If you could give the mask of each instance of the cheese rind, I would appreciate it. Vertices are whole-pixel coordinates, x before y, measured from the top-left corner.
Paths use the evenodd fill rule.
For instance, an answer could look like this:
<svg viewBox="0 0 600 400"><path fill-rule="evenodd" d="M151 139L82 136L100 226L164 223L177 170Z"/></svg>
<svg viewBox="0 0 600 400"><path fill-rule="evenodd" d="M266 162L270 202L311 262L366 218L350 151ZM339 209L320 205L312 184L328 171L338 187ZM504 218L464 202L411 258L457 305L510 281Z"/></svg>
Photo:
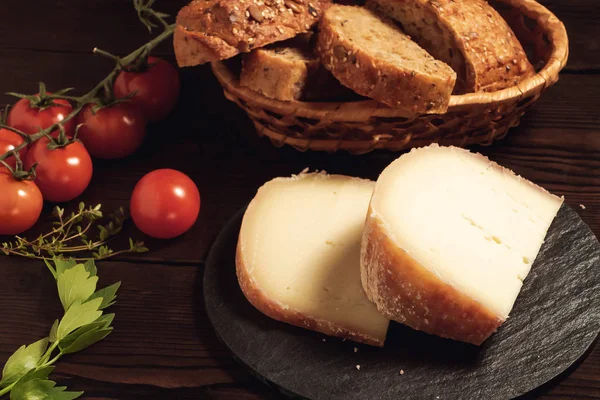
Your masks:
<svg viewBox="0 0 600 400"><path fill-rule="evenodd" d="M479 345L507 318L542 244L551 223L562 203L561 199L482 156L463 149L433 145L412 151L392 163L379 177L370 206L363 241L361 260L362 283L368 296L384 315L419 330Z"/></svg>
<svg viewBox="0 0 600 400"><path fill-rule="evenodd" d="M320 174L303 174L290 178L277 178L261 187L245 213L238 242L236 266L240 286L246 297L258 310L275 319L308 329L369 344L382 346L385 340L389 320L381 315L367 298L362 287L360 275L360 245L368 206L375 182L345 176Z"/></svg>

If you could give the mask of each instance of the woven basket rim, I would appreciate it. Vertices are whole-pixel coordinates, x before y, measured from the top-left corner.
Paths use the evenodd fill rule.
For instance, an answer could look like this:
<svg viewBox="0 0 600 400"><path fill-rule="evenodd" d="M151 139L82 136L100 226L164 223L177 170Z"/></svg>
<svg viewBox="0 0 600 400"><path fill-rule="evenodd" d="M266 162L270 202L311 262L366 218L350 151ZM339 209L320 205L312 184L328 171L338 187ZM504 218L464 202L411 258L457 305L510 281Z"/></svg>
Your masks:
<svg viewBox="0 0 600 400"><path fill-rule="evenodd" d="M517 85L496 92L473 93L451 96L448 112L456 112L471 109L475 106L483 106L506 101L510 99L518 100L525 95L542 91L544 87L556 81L560 72L567 63L569 53L568 46L568 36L564 24L548 9L534 0L496 0L518 9L527 17L535 20L542 27L552 46L552 50L545 66L535 75L521 82ZM271 99L240 85L238 77L229 69L225 63L220 61L211 63L213 72L225 90L231 94L245 101L270 110L284 114L294 114L301 117L312 118L326 118L330 120L337 120L336 116L345 121L352 121L355 114L357 121L364 120L365 111L374 117L395 118L399 117L410 118L414 116L401 109L390 108L374 100L362 100L346 102L319 102L285 101Z"/></svg>

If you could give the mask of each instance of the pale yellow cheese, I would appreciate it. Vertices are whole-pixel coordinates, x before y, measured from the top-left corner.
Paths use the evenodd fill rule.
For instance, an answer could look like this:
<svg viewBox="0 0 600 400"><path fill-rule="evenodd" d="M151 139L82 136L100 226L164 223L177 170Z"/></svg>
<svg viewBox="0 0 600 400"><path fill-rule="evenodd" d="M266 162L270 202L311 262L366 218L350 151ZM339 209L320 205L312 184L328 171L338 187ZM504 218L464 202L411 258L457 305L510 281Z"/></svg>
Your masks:
<svg viewBox="0 0 600 400"><path fill-rule="evenodd" d="M543 242L550 225L562 204L563 200L481 156L459 148L432 146L412 151L393 162L380 176L372 203L372 213L384 223L386 231L395 244L421 265L435 274L438 278L484 306L504 321L508 316Z"/></svg>
<svg viewBox="0 0 600 400"><path fill-rule="evenodd" d="M238 252L238 269L243 268L251 280L250 284L277 306L277 318L283 320L292 313L321 323L316 329L325 333L345 337L345 331L363 335L383 345L388 327L388 320L379 314L376 308L367 298L362 288L360 276L360 243L367 211L375 182L343 176L320 174L303 174L290 178L277 178L261 187L245 214L240 232ZM264 304L254 304L260 309Z"/></svg>

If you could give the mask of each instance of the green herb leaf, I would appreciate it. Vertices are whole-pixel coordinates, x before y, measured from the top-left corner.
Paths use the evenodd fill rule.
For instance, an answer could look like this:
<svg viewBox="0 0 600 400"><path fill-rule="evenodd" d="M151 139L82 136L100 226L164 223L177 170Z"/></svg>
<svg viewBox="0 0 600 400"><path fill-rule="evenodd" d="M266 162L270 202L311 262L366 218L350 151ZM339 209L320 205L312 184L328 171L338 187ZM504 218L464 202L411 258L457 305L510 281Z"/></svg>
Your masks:
<svg viewBox="0 0 600 400"><path fill-rule="evenodd" d="M47 399L52 389L55 387L56 383L50 380L34 379L24 381L20 381L12 388L10 399L13 400L43 400Z"/></svg>
<svg viewBox="0 0 600 400"><path fill-rule="evenodd" d="M70 259L64 259L60 257L54 257L53 261L56 267L56 271L57 275L58 276L65 272L65 271L70 269L74 267L78 264L77 263L74 259L68 258Z"/></svg>
<svg viewBox="0 0 600 400"><path fill-rule="evenodd" d="M85 270L89 272L90 276L93 277L97 276L97 268L93 259L88 259L84 264Z"/></svg>
<svg viewBox="0 0 600 400"><path fill-rule="evenodd" d="M83 264L78 264L72 268L69 269L58 275L57 283L59 296L65 312L76 301L80 303L84 302L86 300L95 292L98 279L97 275L90 277L90 273L88 272Z"/></svg>
<svg viewBox="0 0 600 400"><path fill-rule="evenodd" d="M19 382L22 382L35 379L39 379L43 380L48 378L49 374L53 371L55 367L53 366L47 366L43 367L39 367L31 370L20 379Z"/></svg>
<svg viewBox="0 0 600 400"><path fill-rule="evenodd" d="M53 324L50 331L49 336L49 342L52 343L56 342L57 340L57 331L59 322L58 318Z"/></svg>
<svg viewBox="0 0 600 400"><path fill-rule="evenodd" d="M52 381L43 379L32 379L25 381L19 381L12 390L10 400L73 400L81 396L84 392L69 392L65 391L66 387L55 387L56 383Z"/></svg>
<svg viewBox="0 0 600 400"><path fill-rule="evenodd" d="M79 338L87 333L91 331L109 328L114 318L114 314L107 314L103 315L93 322L89 324L83 326L77 329L68 335L60 341L59 346L62 349L70 346Z"/></svg>
<svg viewBox="0 0 600 400"><path fill-rule="evenodd" d="M64 209L59 207L60 206L57 206L54 208L53 215L59 218L63 216L65 211Z"/></svg>
<svg viewBox="0 0 600 400"><path fill-rule="evenodd" d="M99 309L102 310L110 306L115 303L116 293L120 286L121 282L116 283L109 286L99 290L92 294L89 298L89 300L97 299L98 298L102 298L102 303Z"/></svg>
<svg viewBox="0 0 600 400"><path fill-rule="evenodd" d="M55 280L57 279L57 272L48 260L45 259L43 260L45 264L52 274Z"/></svg>
<svg viewBox="0 0 600 400"><path fill-rule="evenodd" d="M66 387L55 387L50 395L43 400L73 400L79 398L84 392L65 391Z"/></svg>
<svg viewBox="0 0 600 400"><path fill-rule="evenodd" d="M27 346L23 345L14 353L10 357L7 361L3 369L2 378L0 381L0 387L5 387L17 381L32 369L36 367L36 365L48 347L48 338L45 338Z"/></svg>
<svg viewBox="0 0 600 400"><path fill-rule="evenodd" d="M57 339L61 340L74 330L80 327L95 321L97 319L102 315L102 311L99 311L99 308L102 303L102 299L98 298L84 303L76 302L71 305L61 320L57 329Z"/></svg>
<svg viewBox="0 0 600 400"><path fill-rule="evenodd" d="M105 241L108 237L108 232L104 226L98 225L99 232L100 230L99 237L100 241Z"/></svg>
<svg viewBox="0 0 600 400"><path fill-rule="evenodd" d="M68 354L80 351L98 342L103 339L111 333L113 329L112 327L103 329L95 328L84 333L80 336L75 339L72 343L63 347L62 340L59 345L60 349L63 354Z"/></svg>

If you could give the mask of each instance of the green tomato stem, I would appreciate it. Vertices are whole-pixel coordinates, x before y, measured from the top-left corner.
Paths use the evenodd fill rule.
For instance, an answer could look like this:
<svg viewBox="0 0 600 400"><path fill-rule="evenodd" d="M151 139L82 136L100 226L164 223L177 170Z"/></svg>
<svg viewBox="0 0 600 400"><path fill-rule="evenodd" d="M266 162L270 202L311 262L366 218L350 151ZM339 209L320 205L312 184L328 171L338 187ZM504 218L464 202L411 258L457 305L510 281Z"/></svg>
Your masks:
<svg viewBox="0 0 600 400"><path fill-rule="evenodd" d="M117 64L109 75L95 86L91 91L81 97L63 96L55 96L58 98L63 98L76 102L77 105L75 109L61 121L33 135L26 135L30 138L10 152L0 155L0 160L4 160L12 155L12 151L18 152L24 148L29 144L36 141L57 129L59 124L63 124L76 116L87 103L91 103L105 86L109 82L113 82L117 75L122 69L122 67L132 63L145 52L149 52L173 34L176 26L176 24L166 25L163 32L149 42L143 45L123 58L117 58ZM105 55L109 53L94 48L94 52ZM18 133L14 129L10 129Z"/></svg>

